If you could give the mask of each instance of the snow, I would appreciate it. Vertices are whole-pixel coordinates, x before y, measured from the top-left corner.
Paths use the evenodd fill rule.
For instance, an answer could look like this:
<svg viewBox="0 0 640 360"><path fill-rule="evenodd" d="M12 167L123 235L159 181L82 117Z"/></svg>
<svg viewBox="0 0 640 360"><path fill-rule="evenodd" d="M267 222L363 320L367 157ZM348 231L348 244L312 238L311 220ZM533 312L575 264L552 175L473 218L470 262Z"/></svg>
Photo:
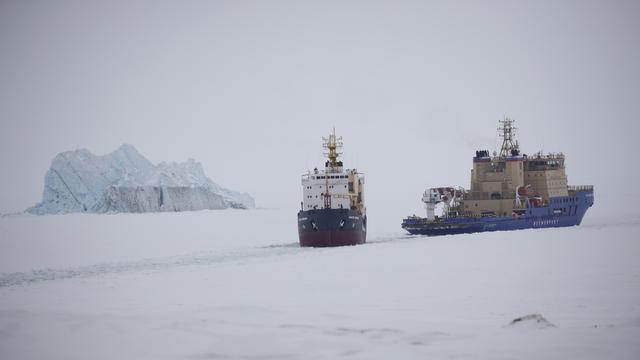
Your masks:
<svg viewBox="0 0 640 360"><path fill-rule="evenodd" d="M309 359L467 358L472 359L638 359L640 354L640 244L637 240L640 218L632 214L616 218L588 213L580 227L474 234L431 238L405 235L400 229L376 226L376 212L370 212L371 231L366 245L338 248L316 249L298 248L294 210L209 210L200 212L103 215L81 214L46 216L7 216L0 218L0 359Z"/></svg>
<svg viewBox="0 0 640 360"><path fill-rule="evenodd" d="M84 149L60 153L53 160L50 168L45 177L45 184L42 202L27 211L36 214L87 212L146 212L218 209L233 207L253 208L256 204L250 195L222 188L206 176L200 163L190 159L183 163L171 163L163 162L157 165L152 164L131 145L125 144L112 153L102 156L97 156Z"/></svg>

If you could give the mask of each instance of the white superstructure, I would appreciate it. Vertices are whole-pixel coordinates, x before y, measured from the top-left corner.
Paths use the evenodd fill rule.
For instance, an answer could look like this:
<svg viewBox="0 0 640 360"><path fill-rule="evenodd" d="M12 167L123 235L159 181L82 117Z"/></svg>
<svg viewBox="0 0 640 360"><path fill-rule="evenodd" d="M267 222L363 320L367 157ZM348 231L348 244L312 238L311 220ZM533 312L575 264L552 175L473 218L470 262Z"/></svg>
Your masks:
<svg viewBox="0 0 640 360"><path fill-rule="evenodd" d="M328 158L325 164L325 169L321 170L315 169L302 176L303 195L302 208L303 211L324 209L353 209L358 210L361 214L365 214L364 199L364 174L358 173L356 169L344 169L341 161L336 160L341 154L337 150L342 147L342 137L336 138L335 131L327 138L323 138L324 144L324 148L329 151L325 154Z"/></svg>

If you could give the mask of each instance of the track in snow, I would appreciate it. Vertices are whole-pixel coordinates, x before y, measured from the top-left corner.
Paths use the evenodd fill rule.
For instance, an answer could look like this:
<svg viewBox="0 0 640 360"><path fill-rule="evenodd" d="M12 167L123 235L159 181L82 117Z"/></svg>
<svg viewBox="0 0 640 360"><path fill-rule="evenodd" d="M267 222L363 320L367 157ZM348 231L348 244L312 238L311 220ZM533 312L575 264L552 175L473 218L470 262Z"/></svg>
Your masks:
<svg viewBox="0 0 640 360"><path fill-rule="evenodd" d="M287 255L298 253L304 250L295 244L284 244L282 245L223 252L219 253L201 253L153 259L146 259L134 261L109 263L67 268L44 268L30 271L0 274L0 287L24 285L46 281L98 276L140 271L161 270L187 266L210 265L228 262Z"/></svg>
<svg viewBox="0 0 640 360"><path fill-rule="evenodd" d="M84 266L60 268L42 268L29 271L0 274L0 288L13 286L26 285L48 281L100 276L119 273L144 271L163 270L187 266L204 266L232 262L292 255L321 249L303 248L296 242L292 243L277 244L245 249L216 252L197 253L170 257L121 262L107 263ZM397 237L382 237L373 239L367 243L373 244L408 238L408 236L399 236Z"/></svg>
<svg viewBox="0 0 640 360"><path fill-rule="evenodd" d="M56 268L42 268L24 272L4 273L0 274L0 288L14 286L25 285L47 281L99 276L139 271L162 270L188 266L206 266L224 263L300 254L309 251L327 250L340 248L324 248L320 249L308 248L300 248L297 242L276 244L257 247L219 252L201 252L177 256L129 261L98 264L85 266ZM391 242L424 238L424 236L411 235L404 233L376 237L367 241L364 245L381 244ZM616 224L600 223L582 225L581 228L600 228L612 226L620 226L635 225L639 221L628 221Z"/></svg>

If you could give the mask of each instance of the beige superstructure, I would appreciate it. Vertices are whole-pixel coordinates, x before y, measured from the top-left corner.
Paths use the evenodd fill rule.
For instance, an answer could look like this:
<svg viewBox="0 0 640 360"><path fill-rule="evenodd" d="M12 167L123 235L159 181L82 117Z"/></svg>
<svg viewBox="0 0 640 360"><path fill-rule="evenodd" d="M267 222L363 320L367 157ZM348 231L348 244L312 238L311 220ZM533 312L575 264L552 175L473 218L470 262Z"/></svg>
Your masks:
<svg viewBox="0 0 640 360"><path fill-rule="evenodd" d="M470 190L464 194L463 199L462 211L468 215L480 216L489 214L502 215L507 215L518 209L524 209L527 204L518 199L525 194L527 198L542 205L549 202L550 197L568 196L567 176L565 170L565 158L562 153L545 155L538 153L532 156L520 153L519 146L513 138L515 131L512 119L506 118L500 121L500 127L503 144L499 154L495 153L491 157L488 151L477 151L473 161L473 167L471 174Z"/></svg>

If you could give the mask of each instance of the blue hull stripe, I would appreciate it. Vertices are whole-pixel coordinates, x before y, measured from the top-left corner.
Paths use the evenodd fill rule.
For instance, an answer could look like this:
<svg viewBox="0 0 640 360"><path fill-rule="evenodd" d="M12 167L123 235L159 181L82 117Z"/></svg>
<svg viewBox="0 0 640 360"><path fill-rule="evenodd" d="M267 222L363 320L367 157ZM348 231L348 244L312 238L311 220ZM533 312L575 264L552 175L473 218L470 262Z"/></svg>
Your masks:
<svg viewBox="0 0 640 360"><path fill-rule="evenodd" d="M551 198L549 206L526 209L526 213L518 217L510 216L486 217L454 217L444 218L437 221L428 221L422 218L407 218L403 220L402 227L411 234L431 235L430 236L494 231L513 230L536 228L563 227L579 225L586 212L593 204L593 192L578 192L576 196Z"/></svg>

